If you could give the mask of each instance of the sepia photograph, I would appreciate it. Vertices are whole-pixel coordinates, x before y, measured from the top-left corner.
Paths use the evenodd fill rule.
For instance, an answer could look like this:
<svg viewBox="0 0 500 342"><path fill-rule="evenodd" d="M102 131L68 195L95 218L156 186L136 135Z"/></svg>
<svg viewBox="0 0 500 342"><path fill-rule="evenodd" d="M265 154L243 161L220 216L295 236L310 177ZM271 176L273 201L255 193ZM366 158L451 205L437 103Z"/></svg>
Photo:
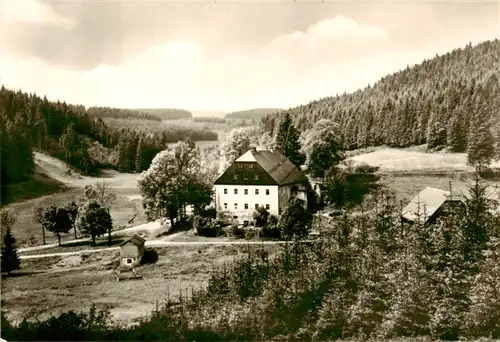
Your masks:
<svg viewBox="0 0 500 342"><path fill-rule="evenodd" d="M27 0L0 0L0 225L1 231L0 342L13 341L414 341L500 340L500 0Z"/></svg>

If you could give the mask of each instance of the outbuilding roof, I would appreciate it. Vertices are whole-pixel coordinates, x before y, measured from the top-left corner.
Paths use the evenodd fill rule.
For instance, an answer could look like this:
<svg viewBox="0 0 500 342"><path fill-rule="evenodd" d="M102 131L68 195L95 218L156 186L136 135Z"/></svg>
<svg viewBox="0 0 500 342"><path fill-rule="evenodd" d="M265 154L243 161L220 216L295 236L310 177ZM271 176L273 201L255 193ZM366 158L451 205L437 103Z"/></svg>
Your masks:
<svg viewBox="0 0 500 342"><path fill-rule="evenodd" d="M447 200L451 200L450 193L451 192L429 187L426 187L416 196L412 199L412 201L403 209L402 214L403 218L413 222L417 221L420 217L420 222L426 222ZM455 200L459 200L458 196Z"/></svg>
<svg viewBox="0 0 500 342"><path fill-rule="evenodd" d="M121 243L120 246L124 245L130 242L139 247L145 244L145 239L136 234L130 238Z"/></svg>

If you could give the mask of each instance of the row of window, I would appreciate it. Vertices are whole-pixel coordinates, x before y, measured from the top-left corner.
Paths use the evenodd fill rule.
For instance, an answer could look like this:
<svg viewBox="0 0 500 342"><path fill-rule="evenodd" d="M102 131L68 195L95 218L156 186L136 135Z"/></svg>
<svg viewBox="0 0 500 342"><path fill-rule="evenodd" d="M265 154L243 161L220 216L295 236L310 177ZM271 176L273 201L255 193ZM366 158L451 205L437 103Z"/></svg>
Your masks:
<svg viewBox="0 0 500 342"><path fill-rule="evenodd" d="M249 204L247 203L244 204L244 209L249 209ZM268 210L270 209L270 205L269 204L265 204L265 208ZM224 203L224 209L228 209L228 203ZM234 203L234 209L238 209L238 203ZM255 204L255 209L258 209L259 205L260 204Z"/></svg>
<svg viewBox="0 0 500 342"><path fill-rule="evenodd" d="M255 195L259 195L259 189L255 189ZM268 195L270 194L270 190L268 189L265 190L266 195ZM248 195L248 189L244 189L244 194L247 195ZM228 194L228 190L226 187L224 190L224 194ZM234 189L234 194L237 195L238 193L238 189Z"/></svg>
<svg viewBox="0 0 500 342"><path fill-rule="evenodd" d="M255 181L259 180L259 179L258 175L255 175L254 178ZM234 180L237 180L238 179L238 175L234 175ZM245 174L244 179L246 182L248 179L248 178Z"/></svg>

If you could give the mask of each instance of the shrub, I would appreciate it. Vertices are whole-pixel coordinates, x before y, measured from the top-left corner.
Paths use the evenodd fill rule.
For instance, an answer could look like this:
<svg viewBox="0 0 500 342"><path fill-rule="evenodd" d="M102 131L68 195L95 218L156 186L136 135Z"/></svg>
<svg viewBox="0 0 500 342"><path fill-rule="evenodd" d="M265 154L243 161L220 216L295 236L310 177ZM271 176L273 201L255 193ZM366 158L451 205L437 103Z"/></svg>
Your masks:
<svg viewBox="0 0 500 342"><path fill-rule="evenodd" d="M215 208L209 208L202 210L200 213L201 216L216 219L217 217L217 212Z"/></svg>
<svg viewBox="0 0 500 342"><path fill-rule="evenodd" d="M267 224L269 216L269 211L262 206L260 206L255 210L253 214L253 219L254 217L256 226L261 227L265 226Z"/></svg>
<svg viewBox="0 0 500 342"><path fill-rule="evenodd" d="M370 165L365 162L362 162L354 166L354 170L352 170L356 173L373 173L379 170L379 167Z"/></svg>
<svg viewBox="0 0 500 342"><path fill-rule="evenodd" d="M195 230L197 235L201 236L210 237L215 237L223 235L223 231L217 223L215 219L205 217L197 215L193 218L193 226Z"/></svg>
<svg viewBox="0 0 500 342"><path fill-rule="evenodd" d="M277 216L275 215L270 215L268 222L269 225L276 225L278 222L279 221Z"/></svg>
<svg viewBox="0 0 500 342"><path fill-rule="evenodd" d="M157 262L158 260L158 254L156 250L152 248L147 248L144 252L144 254L141 260L141 264L153 264Z"/></svg>
<svg viewBox="0 0 500 342"><path fill-rule="evenodd" d="M233 236L238 237L236 238L244 239L246 235L245 230L244 228L238 226L237 224L233 224L231 229Z"/></svg>
<svg viewBox="0 0 500 342"><path fill-rule="evenodd" d="M263 229L259 232L259 236L264 239L281 239L281 232L279 228L274 224L273 225L269 224L262 228Z"/></svg>
<svg viewBox="0 0 500 342"><path fill-rule="evenodd" d="M187 217L187 218L180 220L179 220L175 222L173 228L172 226L171 232L184 231L185 231L189 230L193 228L193 218L191 217Z"/></svg>
<svg viewBox="0 0 500 342"><path fill-rule="evenodd" d="M479 174L481 178L486 179L495 180L500 179L500 169L498 168L497 168L483 167L479 173Z"/></svg>
<svg viewBox="0 0 500 342"><path fill-rule="evenodd" d="M300 238L304 237L308 235L311 227L312 220L312 216L310 212L304 207L304 201L294 198L289 201L282 214L280 218L279 222L277 226L281 230L282 236L288 239L296 238Z"/></svg>

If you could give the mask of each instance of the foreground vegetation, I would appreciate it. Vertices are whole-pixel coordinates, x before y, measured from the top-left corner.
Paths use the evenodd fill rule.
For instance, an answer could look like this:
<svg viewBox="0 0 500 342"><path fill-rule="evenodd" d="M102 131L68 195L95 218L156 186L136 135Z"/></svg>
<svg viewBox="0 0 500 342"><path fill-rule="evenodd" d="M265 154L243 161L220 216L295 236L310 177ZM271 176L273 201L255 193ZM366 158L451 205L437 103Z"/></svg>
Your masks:
<svg viewBox="0 0 500 342"><path fill-rule="evenodd" d="M500 220L490 210L493 204L485 196L485 186L477 179L469 188L470 193L460 213L450 212L433 225L409 225L400 219L400 213L389 191L383 189L372 196L375 210L352 216L346 211L336 221L330 235L313 243L292 242L271 258L266 252L257 250L214 272L209 279L207 287L182 300L168 303L134 327L119 327L110 325L106 310L80 314L70 312L43 322L24 322L14 328L2 319L2 338L18 340L60 340L77 338L83 340L170 340L174 341L217 340L317 340L416 337L420 336L452 340L463 337L474 338L500 338L500 302L496 294L500 275L498 264L500 260Z"/></svg>

